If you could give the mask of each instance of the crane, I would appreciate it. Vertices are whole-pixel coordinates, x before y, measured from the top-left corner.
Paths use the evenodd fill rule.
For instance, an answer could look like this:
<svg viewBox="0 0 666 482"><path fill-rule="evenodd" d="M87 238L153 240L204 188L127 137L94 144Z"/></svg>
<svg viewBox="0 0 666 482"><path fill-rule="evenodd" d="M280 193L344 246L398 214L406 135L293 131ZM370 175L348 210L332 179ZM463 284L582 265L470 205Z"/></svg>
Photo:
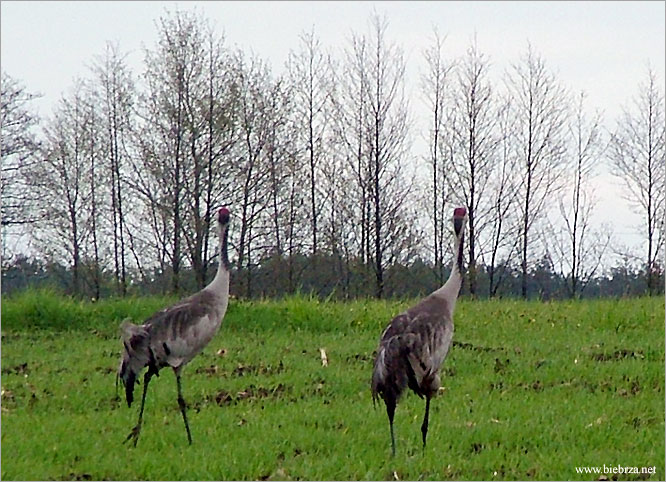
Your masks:
<svg viewBox="0 0 666 482"><path fill-rule="evenodd" d="M228 305L230 272L230 265L227 252L228 229L230 220L230 212L225 206L217 211L217 224L219 235L219 263L217 272L213 280L202 290L152 315L142 325L136 325L126 321L121 325L121 330L124 348L118 372L118 376L124 385L128 408L132 405L134 386L143 368L148 367L143 379L144 383L138 422L124 441L133 440L134 446L137 444L141 429L147 389L152 376L158 375L161 368L171 367L176 377L178 396L178 403L186 429L189 444L193 444L187 417L185 400L182 395L181 374L183 368L206 346L219 330Z"/></svg>
<svg viewBox="0 0 666 482"><path fill-rule="evenodd" d="M396 405L403 391L408 387L426 401L424 419L421 427L423 446L425 450L427 436L430 401L440 387L439 369L446 356L451 345L454 328L453 317L455 306L462 282L464 231L467 218L466 208L460 207L454 209L453 220L455 239L455 254L453 266L449 277L445 284L412 307L393 318L381 335L373 371L371 383L373 403L380 397L384 400L390 426L392 452L395 456L395 441L393 424Z"/></svg>

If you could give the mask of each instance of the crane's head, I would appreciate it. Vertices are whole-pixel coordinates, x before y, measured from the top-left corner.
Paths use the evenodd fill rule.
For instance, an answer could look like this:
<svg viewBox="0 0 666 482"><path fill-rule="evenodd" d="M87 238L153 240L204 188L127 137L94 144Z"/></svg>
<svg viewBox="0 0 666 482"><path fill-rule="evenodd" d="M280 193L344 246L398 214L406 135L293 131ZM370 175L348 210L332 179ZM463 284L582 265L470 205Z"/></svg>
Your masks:
<svg viewBox="0 0 666 482"><path fill-rule="evenodd" d="M459 207L454 209L453 217L454 225L454 229L456 237L460 236L460 234L464 226L465 222L467 218L467 209L463 207Z"/></svg>
<svg viewBox="0 0 666 482"><path fill-rule="evenodd" d="M221 207L218 211L218 222L223 226L228 224L230 220L230 211L225 207Z"/></svg>

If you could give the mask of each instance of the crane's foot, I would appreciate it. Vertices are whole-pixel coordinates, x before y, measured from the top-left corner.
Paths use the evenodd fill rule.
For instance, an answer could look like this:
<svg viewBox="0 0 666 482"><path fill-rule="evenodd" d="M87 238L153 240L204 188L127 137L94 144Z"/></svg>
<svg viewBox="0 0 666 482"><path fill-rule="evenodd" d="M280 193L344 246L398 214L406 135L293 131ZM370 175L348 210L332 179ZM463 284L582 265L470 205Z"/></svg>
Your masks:
<svg viewBox="0 0 666 482"><path fill-rule="evenodd" d="M136 447L141 430L141 424L139 423L133 428L123 443L123 444L133 439L133 446Z"/></svg>

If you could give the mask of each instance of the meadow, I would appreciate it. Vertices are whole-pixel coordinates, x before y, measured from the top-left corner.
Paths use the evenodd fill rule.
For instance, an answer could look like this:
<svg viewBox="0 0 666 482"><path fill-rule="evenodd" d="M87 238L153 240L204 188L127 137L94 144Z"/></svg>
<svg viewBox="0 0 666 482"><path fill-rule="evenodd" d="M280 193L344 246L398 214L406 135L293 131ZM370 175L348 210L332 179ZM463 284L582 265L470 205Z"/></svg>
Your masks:
<svg viewBox="0 0 666 482"><path fill-rule="evenodd" d="M177 403L175 376L167 369L151 381L141 436L136 448L122 443L136 422L139 403L128 409L120 386L116 392L115 377L121 349L118 326L126 316L138 322L172 300L158 297L81 302L44 292L30 292L2 300L2 480L64 479L87 480L296 480L481 480L598 480L600 474L579 474L575 467L655 467L655 474L610 475L606 478L664 480L664 298L552 302L501 300L458 302L454 343L442 370L442 390L431 406L428 446L422 451L420 427L425 402L410 393L402 399L396 412L396 457L391 457L388 423L383 403L373 407L369 386L374 351L385 324L414 300L332 302L300 296L277 301L232 301L219 334L183 371L184 396L188 403L193 445L189 447ZM328 365L323 367L320 348L327 354Z"/></svg>

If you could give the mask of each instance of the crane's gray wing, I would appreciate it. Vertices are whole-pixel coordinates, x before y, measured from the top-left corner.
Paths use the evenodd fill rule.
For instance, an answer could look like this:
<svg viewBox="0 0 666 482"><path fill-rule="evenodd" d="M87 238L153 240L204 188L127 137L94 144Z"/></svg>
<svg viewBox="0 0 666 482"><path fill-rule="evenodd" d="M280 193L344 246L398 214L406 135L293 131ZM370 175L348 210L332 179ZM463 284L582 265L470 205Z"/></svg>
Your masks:
<svg viewBox="0 0 666 482"><path fill-rule="evenodd" d="M438 314L422 309L413 311L408 311L394 318L382 335L374 367L372 381L372 391L375 398L377 394L388 395L397 399L407 385L420 396L433 396L440 387L439 369L448 352L453 332L453 325L442 322Z"/></svg>
<svg viewBox="0 0 666 482"><path fill-rule="evenodd" d="M409 315L407 311L398 315L392 319L385 329L380 338L380 345L387 342L390 339L395 336L406 332L409 325L412 321L412 316Z"/></svg>
<svg viewBox="0 0 666 482"><path fill-rule="evenodd" d="M434 322L426 316L417 316L408 328L409 344L406 354L414 375L414 384L419 387L417 393L432 396L436 393L440 386L439 372L441 365L447 354L450 346L453 333L452 328L440 322Z"/></svg>
<svg viewBox="0 0 666 482"><path fill-rule="evenodd" d="M224 314L221 310L216 296L204 291L186 299L175 305L156 313L143 324L150 333L151 347L159 366L168 366L177 367L186 363L202 350L217 332L220 325L220 321Z"/></svg>

